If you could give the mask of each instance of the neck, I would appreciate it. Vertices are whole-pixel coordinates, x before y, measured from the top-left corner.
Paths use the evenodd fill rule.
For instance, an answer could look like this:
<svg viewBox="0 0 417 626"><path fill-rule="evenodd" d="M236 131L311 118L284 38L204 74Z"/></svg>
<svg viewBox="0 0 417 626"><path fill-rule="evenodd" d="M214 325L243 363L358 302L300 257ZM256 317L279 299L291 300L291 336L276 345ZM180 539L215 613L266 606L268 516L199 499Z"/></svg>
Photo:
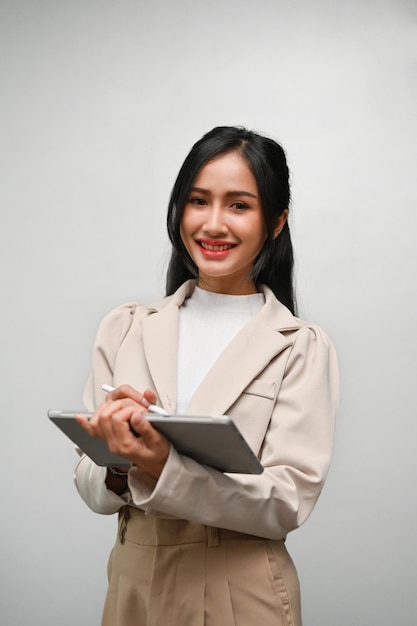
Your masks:
<svg viewBox="0 0 417 626"><path fill-rule="evenodd" d="M197 286L201 289L215 293L221 293L227 295L245 295L256 294L258 291L256 287L255 281L251 279L239 281L233 280L218 280L210 278L205 278L200 276L198 279Z"/></svg>

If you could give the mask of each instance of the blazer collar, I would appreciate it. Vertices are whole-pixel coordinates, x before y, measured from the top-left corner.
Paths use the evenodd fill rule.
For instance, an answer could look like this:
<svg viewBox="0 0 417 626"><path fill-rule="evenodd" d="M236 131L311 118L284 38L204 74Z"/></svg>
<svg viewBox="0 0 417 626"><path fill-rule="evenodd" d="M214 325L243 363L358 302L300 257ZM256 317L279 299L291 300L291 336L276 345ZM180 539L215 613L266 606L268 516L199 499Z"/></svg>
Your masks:
<svg viewBox="0 0 417 626"><path fill-rule="evenodd" d="M178 338L179 308L186 298L192 294L196 281L188 280L174 294L161 300L148 309L150 314L142 321L143 344L146 358L151 376L162 405L170 413L175 412L176 404L177 376L177 352Z"/></svg>
<svg viewBox="0 0 417 626"><path fill-rule="evenodd" d="M188 414L224 414L253 379L257 377L271 360L292 342L285 332L299 328L306 323L294 317L288 309L277 300L269 288L263 286L262 290L265 295L265 305L238 333L222 353L196 391L188 408ZM177 355L179 308L186 298L192 294L197 281L191 280L185 283L171 296L160 301L149 310L151 314L142 321L144 349L150 372L161 402L165 409L172 414L176 407L177 369ZM259 347L254 351L253 346Z"/></svg>

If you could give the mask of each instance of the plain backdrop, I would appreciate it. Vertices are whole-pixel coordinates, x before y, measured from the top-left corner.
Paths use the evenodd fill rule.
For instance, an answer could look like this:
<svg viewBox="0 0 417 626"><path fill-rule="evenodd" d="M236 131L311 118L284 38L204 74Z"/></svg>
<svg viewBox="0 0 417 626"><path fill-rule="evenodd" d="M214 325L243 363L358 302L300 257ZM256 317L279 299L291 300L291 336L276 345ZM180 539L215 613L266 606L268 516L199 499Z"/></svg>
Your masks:
<svg viewBox="0 0 417 626"><path fill-rule="evenodd" d="M267 134L282 143L288 155L293 188L291 225L297 260L296 276L301 316L324 327L335 343L340 359L342 394L333 464L325 489L309 521L287 539L301 579L305 626L414 626L417 621L416 462L416 378L417 82L417 2L413 0L214 0L0 0L0 120L1 294L0 355L1 433L0 439L1 517L0 619L3 625L99 626L106 585L106 563L115 535L116 518L94 515L78 497L71 478L76 457L70 442L46 419L47 408L81 408L81 392L89 370L92 345L98 322L113 306L132 299L147 302L163 294L169 247L165 229L166 202L179 167L193 143L215 125L240 124Z"/></svg>

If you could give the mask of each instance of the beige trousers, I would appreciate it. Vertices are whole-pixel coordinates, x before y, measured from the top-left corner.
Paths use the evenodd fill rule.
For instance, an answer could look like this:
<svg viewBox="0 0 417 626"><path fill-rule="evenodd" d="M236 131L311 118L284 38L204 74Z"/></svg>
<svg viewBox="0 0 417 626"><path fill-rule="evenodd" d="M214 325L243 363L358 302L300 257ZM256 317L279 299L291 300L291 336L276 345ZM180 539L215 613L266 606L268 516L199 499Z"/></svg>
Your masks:
<svg viewBox="0 0 417 626"><path fill-rule="evenodd" d="M132 507L124 507L119 517L119 529L118 538L110 556L108 569L109 585L101 626L301 626L299 584L295 568L282 540L275 541L226 530L204 526L183 520L173 520L145 516L143 512Z"/></svg>

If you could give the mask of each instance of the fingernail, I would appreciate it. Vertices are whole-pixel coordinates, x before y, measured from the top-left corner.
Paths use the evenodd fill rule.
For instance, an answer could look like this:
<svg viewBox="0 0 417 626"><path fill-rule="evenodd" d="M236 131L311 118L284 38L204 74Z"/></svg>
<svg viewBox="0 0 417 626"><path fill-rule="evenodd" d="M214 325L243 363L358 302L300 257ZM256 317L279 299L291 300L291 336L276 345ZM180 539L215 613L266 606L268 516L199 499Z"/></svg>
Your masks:
<svg viewBox="0 0 417 626"><path fill-rule="evenodd" d="M149 407L151 403L144 397L141 400L141 404L146 408L148 408Z"/></svg>

